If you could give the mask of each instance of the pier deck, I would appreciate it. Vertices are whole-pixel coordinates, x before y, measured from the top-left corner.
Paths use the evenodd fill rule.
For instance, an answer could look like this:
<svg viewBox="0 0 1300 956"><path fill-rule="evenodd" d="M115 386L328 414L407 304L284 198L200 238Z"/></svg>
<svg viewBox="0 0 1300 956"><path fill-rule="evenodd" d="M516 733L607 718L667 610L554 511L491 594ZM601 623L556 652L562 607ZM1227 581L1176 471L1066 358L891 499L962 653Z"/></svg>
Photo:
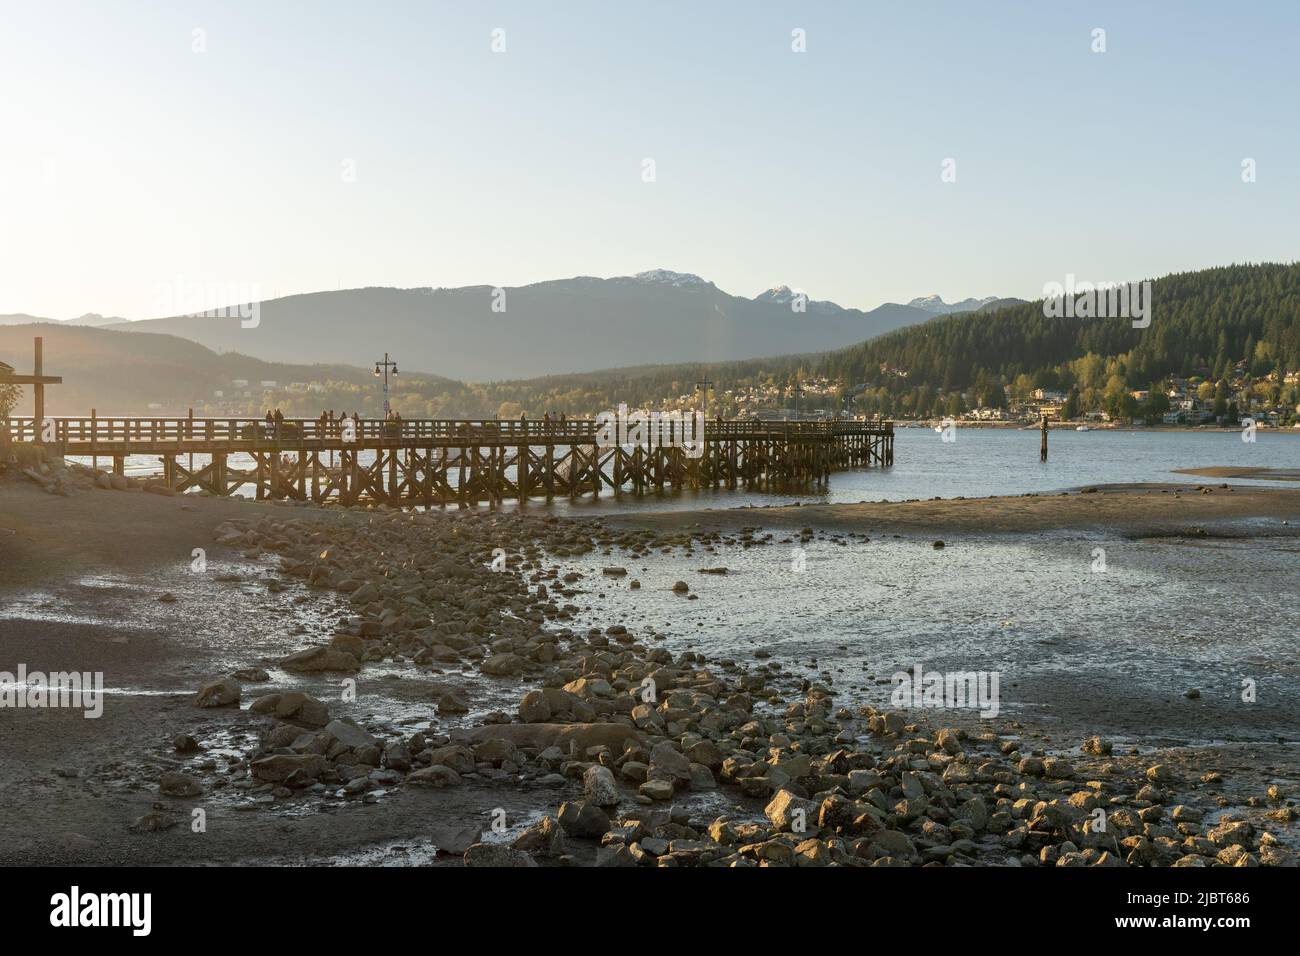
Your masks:
<svg viewBox="0 0 1300 956"><path fill-rule="evenodd" d="M828 481L832 471L893 464L893 424L882 420L819 422L706 421L702 443L685 443L698 437L676 421L638 443L603 444L600 423L586 418L565 421L417 419L399 421L286 419L277 424L253 418L125 418L92 416L80 418L10 419L11 440L43 443L48 450L66 457L110 458L116 474L124 474L126 456L158 456L167 485L178 492L196 489L227 496L251 484L257 498L288 498L321 502L443 505L615 493L640 495L684 488L790 489ZM252 467L234 468L231 456L248 456ZM195 466L194 455L207 460Z"/></svg>

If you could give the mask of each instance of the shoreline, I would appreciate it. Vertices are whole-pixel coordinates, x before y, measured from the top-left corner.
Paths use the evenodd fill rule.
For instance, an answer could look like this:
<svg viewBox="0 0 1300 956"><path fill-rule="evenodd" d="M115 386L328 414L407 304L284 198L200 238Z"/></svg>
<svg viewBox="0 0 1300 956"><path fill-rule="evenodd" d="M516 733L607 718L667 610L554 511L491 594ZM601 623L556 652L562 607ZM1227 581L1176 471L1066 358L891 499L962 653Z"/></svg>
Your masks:
<svg viewBox="0 0 1300 956"><path fill-rule="evenodd" d="M633 728L647 745L611 763L620 814L684 841L666 854L686 866L725 860L790 862L796 855L857 865L958 861L1037 866L1077 852L1071 863L1114 863L1136 851L1114 843L1062 849L1070 828L1050 815L1000 818L995 795L972 779L940 785L920 776L922 792L950 813L893 809L894 790L917 794L890 756L908 732L927 735L930 766L948 767L954 752L1001 765L1045 801L1064 801L1092 774L1127 808L1153 761L1162 760L1161 785L1183 801L1203 801L1201 775L1228 764L1241 772L1211 790L1236 810L1261 793L1260 773L1241 765L1238 752L1258 755L1285 778L1297 771L1293 748L1254 742L1183 743L1090 755L1079 749L1084 726L1052 728L1011 717L988 723L953 713L896 715L866 705L854 716L831 708L833 684L808 697L818 673L742 660L738 671L708 651L693 653L638 625L565 633L569 606L607 621L621 600L601 576L565 575L566 555L616 563L599 549L629 556L667 550L687 570L692 545L735 547L753 538L743 528L896 531L972 538L1098 528L1132 535L1193 533L1209 524L1229 535L1290 537L1300 524L1300 489L1144 485L1008 498L614 514L563 519L544 513L430 513L287 506L225 499L93 491L64 498L11 482L0 489L0 597L17 598L34 587L46 595L35 616L0 619L0 655L51 670L75 660L112 673L111 686L158 690L115 695L92 731L78 713L44 711L21 723L2 711L11 759L0 772L9 799L0 814L0 833L21 826L47 835L30 845L6 835L10 862L195 863L182 816L196 801L158 793L157 779L171 772L198 782L212 822L201 862L299 861L341 856L374 862L377 848L399 842L408 848L390 862L460 862L430 844L429 808L435 807L442 848L457 847L474 828L483 861L646 863L639 842L600 850L573 819L609 782L586 761L540 756L556 732L540 728ZM327 702L343 674L287 671L284 654L322 644L366 653L353 673L367 696L351 707L329 703L331 718L353 719L381 746L367 785L346 798L334 796L335 783L302 788L257 781L251 765L320 728L270 721L247 706L249 699L302 692ZM795 771L746 776L727 766L711 746L751 759L738 737L710 732L698 746L618 694L649 666L706 718L723 698L750 699L748 716L813 753L830 754L832 736L858 754L846 765L790 764ZM377 643L358 623L380 604L360 605L339 567L353 567L383 594L388 552L426 568L423 601L435 621L477 617L495 640L476 657L474 632L453 631L469 641ZM768 809L779 787L803 801L846 774L855 762L882 778L884 789L852 793L857 804L875 793L876 824L829 826L816 848L794 839ZM458 764L458 783L423 789L405 772L387 772L389 750L414 729L428 751ZM270 671L270 683L247 683L240 708L194 709L191 692L237 664ZM194 547L237 580L194 593L181 590ZM572 708L560 725L521 722L529 692L541 680L543 699ZM641 766L674 783L667 802L645 796ZM485 568L495 544L506 544L514 574L494 574ZM511 826L495 835L481 825L488 807L504 808ZM720 811L749 848L710 836ZM202 749L183 755L169 741L176 731L194 736ZM193 623L216 607L234 612L203 631ZM579 661L605 659L594 673L615 690L601 690ZM439 703L449 693L467 698L465 716ZM1172 863L1184 853L1164 846L1148 862ZM157 604L163 588L176 588L180 604ZM535 626L543 624L560 639L536 643ZM1251 847L1270 861L1289 859L1283 851ZM380 603L393 612L404 606L395 591ZM1061 761L1056 777L1037 768L1048 759ZM969 811L981 826L956 813L955 794ZM156 827L156 833L131 833L130 821ZM557 826L570 838L558 853Z"/></svg>

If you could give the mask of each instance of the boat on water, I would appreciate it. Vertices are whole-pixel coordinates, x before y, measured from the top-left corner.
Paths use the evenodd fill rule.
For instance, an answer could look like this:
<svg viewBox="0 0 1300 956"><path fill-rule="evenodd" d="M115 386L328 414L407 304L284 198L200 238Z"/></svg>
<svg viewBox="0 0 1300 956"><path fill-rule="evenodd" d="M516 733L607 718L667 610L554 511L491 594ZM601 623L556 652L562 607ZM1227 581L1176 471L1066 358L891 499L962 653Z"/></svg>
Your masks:
<svg viewBox="0 0 1300 956"><path fill-rule="evenodd" d="M1078 432L1086 432L1092 430L1086 425L1078 425L1075 430Z"/></svg>

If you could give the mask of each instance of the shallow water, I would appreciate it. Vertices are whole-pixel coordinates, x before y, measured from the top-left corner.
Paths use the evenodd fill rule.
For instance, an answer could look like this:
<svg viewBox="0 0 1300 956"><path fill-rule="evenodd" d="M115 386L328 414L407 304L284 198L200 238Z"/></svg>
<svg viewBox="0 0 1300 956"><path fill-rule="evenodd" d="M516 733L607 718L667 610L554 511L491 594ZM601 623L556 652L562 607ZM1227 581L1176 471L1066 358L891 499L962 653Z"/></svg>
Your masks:
<svg viewBox="0 0 1300 956"><path fill-rule="evenodd" d="M1180 740L1300 738L1295 687L1300 671L1295 654L1300 605L1295 568L1300 567L1300 538L1134 541L1091 532L953 539L937 551L928 538L874 537L848 538L843 546L826 537L804 545L806 571L797 572L796 540L758 548L720 547L715 555L697 549L692 559L656 554L641 558L595 555L576 563L596 604L583 623L623 623L637 635L650 628L667 635L670 650L693 648L710 657L756 663L757 650L812 679L829 677L846 702L888 705L893 674L920 665L926 670L998 672L1001 716L1089 726L1115 734L1163 733ZM1242 678L1255 680L1258 701L1248 705L1240 699ZM628 579L601 578L600 567L625 564ZM686 581L699 600L690 600L670 590L677 579ZM700 574L698 568L727 566L725 576ZM1191 688L1202 692L1195 702L1182 696ZM1104 550L1105 571L1098 571L1098 550Z"/></svg>

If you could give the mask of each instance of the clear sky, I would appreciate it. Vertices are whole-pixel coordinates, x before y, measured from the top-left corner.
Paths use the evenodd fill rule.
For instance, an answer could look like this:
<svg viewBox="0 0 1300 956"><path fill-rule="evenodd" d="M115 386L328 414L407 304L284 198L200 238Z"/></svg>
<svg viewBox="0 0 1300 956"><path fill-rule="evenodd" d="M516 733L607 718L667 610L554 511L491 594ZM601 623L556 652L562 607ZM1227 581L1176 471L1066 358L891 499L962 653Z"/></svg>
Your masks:
<svg viewBox="0 0 1300 956"><path fill-rule="evenodd" d="M0 310L66 318L90 311L139 318L155 314L162 291L184 281L259 288L262 296L358 286L514 285L575 275L615 276L660 267L699 274L746 297L781 283L861 309L925 294L1039 296L1046 281L1115 281L1238 261L1295 260L1300 243L1300 125L1296 108L1300 3L816 2L288 2L0 2ZM792 30L806 30L806 53L792 52ZM1245 158L1256 161L1256 182L1241 181ZM1106 53L1093 52L1095 28L1105 29ZM942 182L943 163L955 159L956 182ZM505 52L492 52L493 30L504 30ZM655 182L643 181L643 160L654 160Z"/></svg>

